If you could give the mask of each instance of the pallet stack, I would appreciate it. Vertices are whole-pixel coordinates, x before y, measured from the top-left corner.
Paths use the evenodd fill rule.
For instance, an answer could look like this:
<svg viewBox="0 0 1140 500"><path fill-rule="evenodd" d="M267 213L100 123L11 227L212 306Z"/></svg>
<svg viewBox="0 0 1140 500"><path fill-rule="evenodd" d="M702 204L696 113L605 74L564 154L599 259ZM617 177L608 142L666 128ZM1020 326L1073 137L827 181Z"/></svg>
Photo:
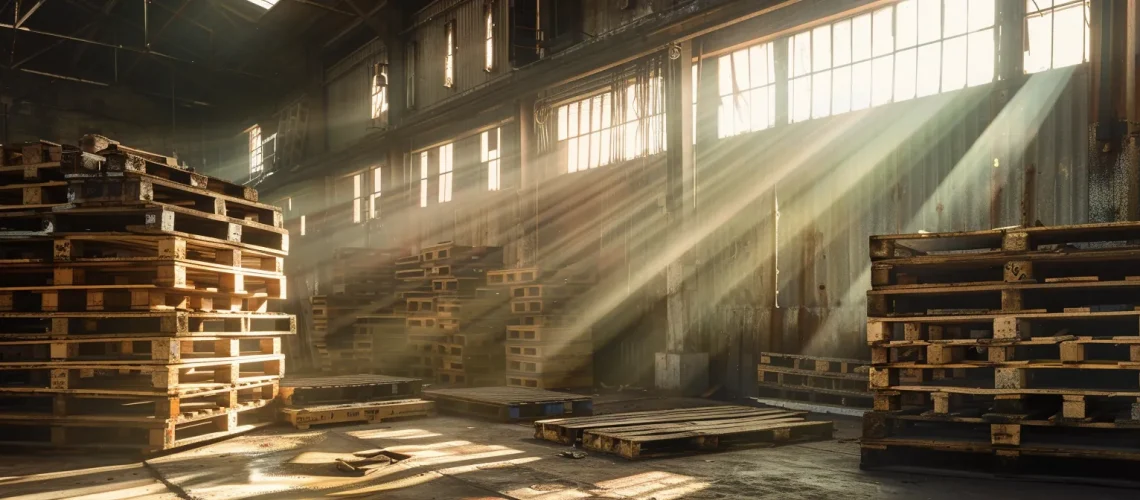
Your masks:
<svg viewBox="0 0 1140 500"><path fill-rule="evenodd" d="M487 278L489 286L505 289L510 297L510 311L514 317L513 324L507 327L506 350L506 382L508 386L547 389L568 389L589 388L593 387L593 343L590 328L576 325L575 304L593 281L592 276L574 273L568 269L555 273L536 268L525 268L489 272Z"/></svg>
<svg viewBox="0 0 1140 500"><path fill-rule="evenodd" d="M423 266L421 252L397 259L395 276L399 282L398 292L405 302L405 348L410 358L406 367L406 374L434 381L439 367L439 359L435 352L437 343L444 338L437 324L434 295L431 290L431 279L428 275L429 270Z"/></svg>
<svg viewBox="0 0 1140 500"><path fill-rule="evenodd" d="M898 464L947 466L969 464L1000 472L1048 473L1061 468L1066 474L1104 473L1115 468L1130 469L1140 457L1140 251L1140 224L1132 222L931 234L877 236L871 238L872 289L868 294L868 339L873 356L869 377L875 409L865 416L862 449L864 467Z"/></svg>
<svg viewBox="0 0 1140 500"><path fill-rule="evenodd" d="M374 352L373 347L379 342L403 342L403 302L396 292L395 265L396 253L388 250L361 248L337 248L327 263L326 294L311 296L314 330L314 345L322 373L366 373L376 371L387 371L395 361L385 352Z"/></svg>
<svg viewBox="0 0 1140 500"><path fill-rule="evenodd" d="M758 367L759 396L851 407L869 408L872 404L868 383L869 362L862 360L842 358L819 357L766 352L761 352Z"/></svg>
<svg viewBox="0 0 1140 500"><path fill-rule="evenodd" d="M459 246L449 242L422 249L421 263L431 281L436 333L433 347L438 363L436 382L457 386L475 386L498 385L502 382L504 363L502 341L507 320L506 307L507 299L500 291L481 288L489 270L501 268L503 260L501 248L495 247L479 247Z"/></svg>
<svg viewBox="0 0 1140 500"><path fill-rule="evenodd" d="M282 381L279 397L282 419L299 429L307 429L313 425L348 423L374 423L391 419L434 415L434 402L420 399L421 381L416 379L364 374L352 375L296 378L290 376Z"/></svg>
<svg viewBox="0 0 1140 500"><path fill-rule="evenodd" d="M153 452L226 436L271 423L274 418L266 406L275 398L284 368L281 338L296 331L294 317L269 311L270 301L284 298L283 260L289 247L279 208L257 202L257 191L180 168L172 158L132 149L101 137L85 137L83 152L44 142L3 147L3 172L24 171L23 178L65 179L68 204L32 203L0 210L0 439L5 445L120 448Z"/></svg>

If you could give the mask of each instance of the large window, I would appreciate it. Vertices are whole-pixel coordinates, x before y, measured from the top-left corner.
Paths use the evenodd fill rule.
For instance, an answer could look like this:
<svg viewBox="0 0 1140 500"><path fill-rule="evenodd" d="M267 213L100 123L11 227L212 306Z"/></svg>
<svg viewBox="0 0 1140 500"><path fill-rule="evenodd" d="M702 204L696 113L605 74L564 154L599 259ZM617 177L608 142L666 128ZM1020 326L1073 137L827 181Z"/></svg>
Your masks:
<svg viewBox="0 0 1140 500"><path fill-rule="evenodd" d="M629 160L643 156L656 154L665 151L665 132L663 83L661 77L650 77L642 84L631 83L626 86L624 94L620 93L621 103L615 103L615 93L607 92L560 106L558 110L557 138L560 142L564 141L567 152L567 172L575 172L606 165L617 160Z"/></svg>
<svg viewBox="0 0 1140 500"><path fill-rule="evenodd" d="M496 128L492 130L482 132L481 137L481 161L486 165L487 171L487 187L489 191L499 190L501 186L501 128Z"/></svg>
<svg viewBox="0 0 1140 500"><path fill-rule="evenodd" d="M372 172L372 185L373 187L369 202L371 211L370 216L373 219L378 219L380 215L381 189L382 185L382 167L375 167Z"/></svg>
<svg viewBox="0 0 1140 500"><path fill-rule="evenodd" d="M1024 54L1024 70L1029 73L1078 64L1089 61L1089 0L1026 0L1026 46Z"/></svg>
<svg viewBox="0 0 1140 500"><path fill-rule="evenodd" d="M373 68L373 73L371 95L371 118L374 120L379 120L388 113L388 102L387 91L388 83L387 64L375 64Z"/></svg>
<svg viewBox="0 0 1140 500"><path fill-rule="evenodd" d="M420 207L427 207L428 203L428 184L429 168L428 151L420 152L419 158L420 160L420 178L419 182L420 198Z"/></svg>
<svg viewBox="0 0 1140 500"><path fill-rule="evenodd" d="M454 82L456 37L455 28L456 28L455 21L450 21L445 26L445 40L446 46L445 50L444 71L444 86L450 88L454 87Z"/></svg>
<svg viewBox="0 0 1140 500"><path fill-rule="evenodd" d="M879 10L796 34L788 40L789 74L788 102L790 121L797 122L988 83L994 79L995 46L994 41L995 0L907 0Z"/></svg>
<svg viewBox="0 0 1140 500"><path fill-rule="evenodd" d="M718 112L718 136L722 138L746 132L767 129L775 124L775 85L774 51L771 43L763 43L722 56L718 60L718 82L720 101Z"/></svg>
<svg viewBox="0 0 1140 500"><path fill-rule="evenodd" d="M352 223L360 223L366 218L365 213L365 207L363 197L363 173L353 175L352 179L353 185L353 204Z"/></svg>
<svg viewBox="0 0 1140 500"><path fill-rule="evenodd" d="M439 147L439 171L438 178L439 194L438 199L439 203L444 203L452 201L453 179L453 144L449 144Z"/></svg>
<svg viewBox="0 0 1140 500"><path fill-rule="evenodd" d="M485 53L484 68L488 73L494 69L494 15L493 17L494 6L493 2L489 1L484 4L485 45Z"/></svg>
<svg viewBox="0 0 1140 500"><path fill-rule="evenodd" d="M250 171L251 177L259 175L264 169L264 161L262 147L262 137L260 125L254 125L249 131L249 143L250 165Z"/></svg>

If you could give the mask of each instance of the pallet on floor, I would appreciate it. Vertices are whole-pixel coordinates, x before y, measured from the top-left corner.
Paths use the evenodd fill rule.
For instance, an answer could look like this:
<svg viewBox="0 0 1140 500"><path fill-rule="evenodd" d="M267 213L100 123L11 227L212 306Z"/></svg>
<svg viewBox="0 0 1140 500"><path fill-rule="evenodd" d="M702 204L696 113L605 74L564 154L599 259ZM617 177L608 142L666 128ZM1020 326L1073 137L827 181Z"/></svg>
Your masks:
<svg viewBox="0 0 1140 500"><path fill-rule="evenodd" d="M301 430L307 429L313 425L348 423L374 423L396 418L422 417L434 415L434 402L420 399L404 399L402 400L380 401L327 405L293 407L280 409L282 416L286 422Z"/></svg>
<svg viewBox="0 0 1140 500"><path fill-rule="evenodd" d="M872 407L872 396L868 389L869 362L855 359L819 357L763 352L758 367L758 383L761 395L807 402L837 404L843 406L867 408Z"/></svg>
<svg viewBox="0 0 1140 500"><path fill-rule="evenodd" d="M619 455L629 460L723 450L736 447L767 446L791 442L829 439L835 430L831 421L805 421L803 412L735 407L753 411L734 411L729 407L708 407L683 410L683 414L671 411L616 414L594 417L559 419L554 423L547 421L536 422L536 437L544 437L549 432L563 440L574 440L578 435L585 449Z"/></svg>
<svg viewBox="0 0 1140 500"><path fill-rule="evenodd" d="M314 377L287 377L281 380L279 396L284 405L298 405L392 399L405 399L419 396L422 384L421 379L367 374Z"/></svg>
<svg viewBox="0 0 1140 500"><path fill-rule="evenodd" d="M535 389L498 386L500 387L484 387L429 389L424 391L424 397L436 401L439 411L494 419L509 422L548 418L552 416L568 416L591 415L593 410L592 398L588 396Z"/></svg>

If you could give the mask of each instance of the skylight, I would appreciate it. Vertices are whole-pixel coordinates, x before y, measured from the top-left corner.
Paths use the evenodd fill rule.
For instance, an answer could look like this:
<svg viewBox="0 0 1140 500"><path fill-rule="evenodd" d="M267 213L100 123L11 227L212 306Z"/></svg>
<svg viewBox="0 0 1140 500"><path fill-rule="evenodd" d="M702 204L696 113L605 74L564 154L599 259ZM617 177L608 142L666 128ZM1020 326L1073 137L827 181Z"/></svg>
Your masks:
<svg viewBox="0 0 1140 500"><path fill-rule="evenodd" d="M279 0L246 0L257 6L267 10L274 6Z"/></svg>

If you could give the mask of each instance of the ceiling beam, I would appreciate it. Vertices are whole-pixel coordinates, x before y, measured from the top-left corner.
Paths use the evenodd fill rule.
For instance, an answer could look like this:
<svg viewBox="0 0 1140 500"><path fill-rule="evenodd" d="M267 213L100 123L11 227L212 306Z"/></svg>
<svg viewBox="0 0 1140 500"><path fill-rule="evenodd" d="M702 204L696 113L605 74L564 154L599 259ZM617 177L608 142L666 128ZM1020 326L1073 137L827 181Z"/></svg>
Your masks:
<svg viewBox="0 0 1140 500"><path fill-rule="evenodd" d="M313 0L289 0L296 3L308 5L316 7L332 12L348 16L356 16L357 14L347 11L339 9L338 8L323 4Z"/></svg>
<svg viewBox="0 0 1140 500"><path fill-rule="evenodd" d="M0 23L0 28L6 28L18 32L25 32L87 44L122 50L152 56L156 58L182 63L214 71L231 73L258 79L268 80L268 77L239 70L205 66L195 61L185 59L159 52L125 45L102 42L90 39L33 29L24 26L18 28L12 24Z"/></svg>
<svg viewBox="0 0 1140 500"><path fill-rule="evenodd" d="M38 50L32 54L16 62L12 65L12 69L18 69L25 64L35 59L58 46L66 42L68 40L60 39L53 43ZM98 23L98 20L94 20L86 25L72 32L70 36L80 36Z"/></svg>
<svg viewBox="0 0 1140 500"><path fill-rule="evenodd" d="M357 12L358 17L342 30L328 40L324 45L326 49L330 47L339 40L350 33L362 24L367 23L374 29L382 34L383 26L372 24L376 21L371 18L375 15L387 5L387 0L381 2L371 10L366 13L361 10L352 0L348 0L347 3L353 10Z"/></svg>
<svg viewBox="0 0 1140 500"><path fill-rule="evenodd" d="M15 26L18 28L24 24L47 0L40 0L29 9L16 21Z"/></svg>

